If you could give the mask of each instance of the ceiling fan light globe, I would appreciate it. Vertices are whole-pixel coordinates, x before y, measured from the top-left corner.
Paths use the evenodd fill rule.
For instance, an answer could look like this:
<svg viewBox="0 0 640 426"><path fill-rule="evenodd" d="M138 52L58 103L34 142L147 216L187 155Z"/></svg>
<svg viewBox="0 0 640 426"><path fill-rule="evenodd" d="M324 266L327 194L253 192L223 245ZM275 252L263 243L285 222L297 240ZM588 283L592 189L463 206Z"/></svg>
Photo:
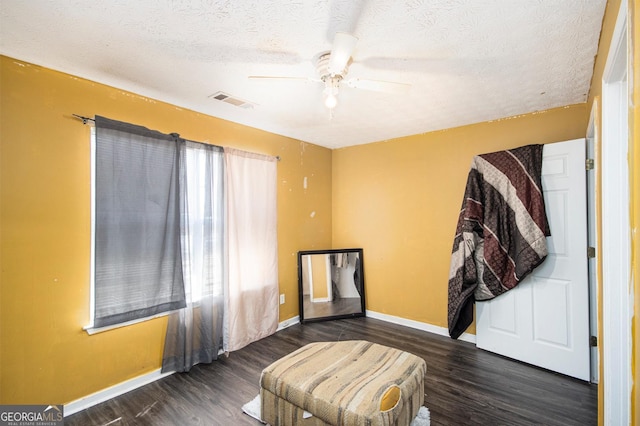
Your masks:
<svg viewBox="0 0 640 426"><path fill-rule="evenodd" d="M337 98L335 95L331 94L329 94L325 99L325 106L330 109L334 109L337 104Z"/></svg>

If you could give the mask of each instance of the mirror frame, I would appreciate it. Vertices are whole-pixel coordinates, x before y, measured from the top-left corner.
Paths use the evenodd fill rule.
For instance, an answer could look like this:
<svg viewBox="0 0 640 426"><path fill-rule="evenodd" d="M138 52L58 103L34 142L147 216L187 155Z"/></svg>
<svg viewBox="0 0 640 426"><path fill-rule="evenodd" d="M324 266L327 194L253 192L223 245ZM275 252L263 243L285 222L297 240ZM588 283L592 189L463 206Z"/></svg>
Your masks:
<svg viewBox="0 0 640 426"><path fill-rule="evenodd" d="M363 248L350 248L348 249L307 250L298 252L298 278L299 300L299 315L300 323L305 323L339 319L362 317L366 316L365 290L364 281L364 273ZM302 261L302 257L306 255L323 254L336 254L339 253L357 253L359 256L359 283L354 283L361 288L360 303L361 311L352 313L332 315L320 317L306 318L304 314L304 297Z"/></svg>

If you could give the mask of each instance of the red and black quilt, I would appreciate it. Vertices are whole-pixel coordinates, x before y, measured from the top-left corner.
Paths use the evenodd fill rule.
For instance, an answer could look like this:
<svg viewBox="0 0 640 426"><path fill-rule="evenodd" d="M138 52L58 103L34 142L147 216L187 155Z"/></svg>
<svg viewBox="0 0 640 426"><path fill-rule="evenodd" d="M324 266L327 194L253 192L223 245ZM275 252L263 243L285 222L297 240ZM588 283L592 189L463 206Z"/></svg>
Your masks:
<svg viewBox="0 0 640 426"><path fill-rule="evenodd" d="M530 145L514 149L475 156L468 177L463 201L457 225L452 252L448 286L448 325L450 337L456 339L466 330L473 320L473 305L476 300L489 300L513 288L547 257L546 236L550 235L542 192L541 177L543 145Z"/></svg>

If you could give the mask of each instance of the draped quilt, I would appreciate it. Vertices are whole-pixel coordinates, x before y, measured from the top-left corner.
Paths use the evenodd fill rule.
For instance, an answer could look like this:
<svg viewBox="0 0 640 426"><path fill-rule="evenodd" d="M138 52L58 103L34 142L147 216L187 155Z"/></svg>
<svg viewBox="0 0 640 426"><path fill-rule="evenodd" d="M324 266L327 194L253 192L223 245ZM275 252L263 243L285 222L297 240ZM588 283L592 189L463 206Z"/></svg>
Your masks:
<svg viewBox="0 0 640 426"><path fill-rule="evenodd" d="M473 305L476 300L489 300L513 288L547 257L546 236L550 235L545 209L541 183L542 153L544 145L529 145L515 149L480 155L473 158L465 190L464 198L457 225L452 252L448 286L448 325L450 337L457 339L473 321Z"/></svg>

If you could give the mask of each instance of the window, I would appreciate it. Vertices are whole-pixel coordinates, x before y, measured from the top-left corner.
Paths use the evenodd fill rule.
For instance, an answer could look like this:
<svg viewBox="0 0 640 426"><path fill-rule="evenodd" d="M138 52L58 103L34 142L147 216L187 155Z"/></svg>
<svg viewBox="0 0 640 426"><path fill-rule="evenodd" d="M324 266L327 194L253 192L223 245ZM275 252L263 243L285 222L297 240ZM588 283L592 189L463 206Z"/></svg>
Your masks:
<svg viewBox="0 0 640 426"><path fill-rule="evenodd" d="M182 188L183 197L182 250L186 297L187 304L198 304L202 298L212 296L221 298L223 294L224 260L224 154L222 148L195 142L186 141L184 145L183 165L185 170Z"/></svg>
<svg viewBox="0 0 640 426"><path fill-rule="evenodd" d="M222 297L224 269L224 155L221 147L183 140L176 135L167 135L141 127L96 116L96 125L92 137L92 263L91 329L121 324L196 304L204 297Z"/></svg>
<svg viewBox="0 0 640 426"><path fill-rule="evenodd" d="M277 219L276 192L276 158L182 139L177 134L167 135L141 127L96 116L92 150L92 251L92 268L91 323L87 328L90 334L100 328L119 326L178 309L189 308L170 318L187 317L176 330L183 332L196 328L202 333L193 342L211 341L206 352L217 353L217 337L231 351L276 331L278 322ZM183 365L181 358L173 356L185 348L184 335L175 334L169 326L167 333L177 335L165 341L171 348L167 359L176 359L176 365ZM190 324L196 316L207 328Z"/></svg>
<svg viewBox="0 0 640 426"><path fill-rule="evenodd" d="M181 142L176 137L96 116L95 145L93 235L94 239L93 292L92 327L103 327L126 322L185 307L185 301L180 234L179 163Z"/></svg>

